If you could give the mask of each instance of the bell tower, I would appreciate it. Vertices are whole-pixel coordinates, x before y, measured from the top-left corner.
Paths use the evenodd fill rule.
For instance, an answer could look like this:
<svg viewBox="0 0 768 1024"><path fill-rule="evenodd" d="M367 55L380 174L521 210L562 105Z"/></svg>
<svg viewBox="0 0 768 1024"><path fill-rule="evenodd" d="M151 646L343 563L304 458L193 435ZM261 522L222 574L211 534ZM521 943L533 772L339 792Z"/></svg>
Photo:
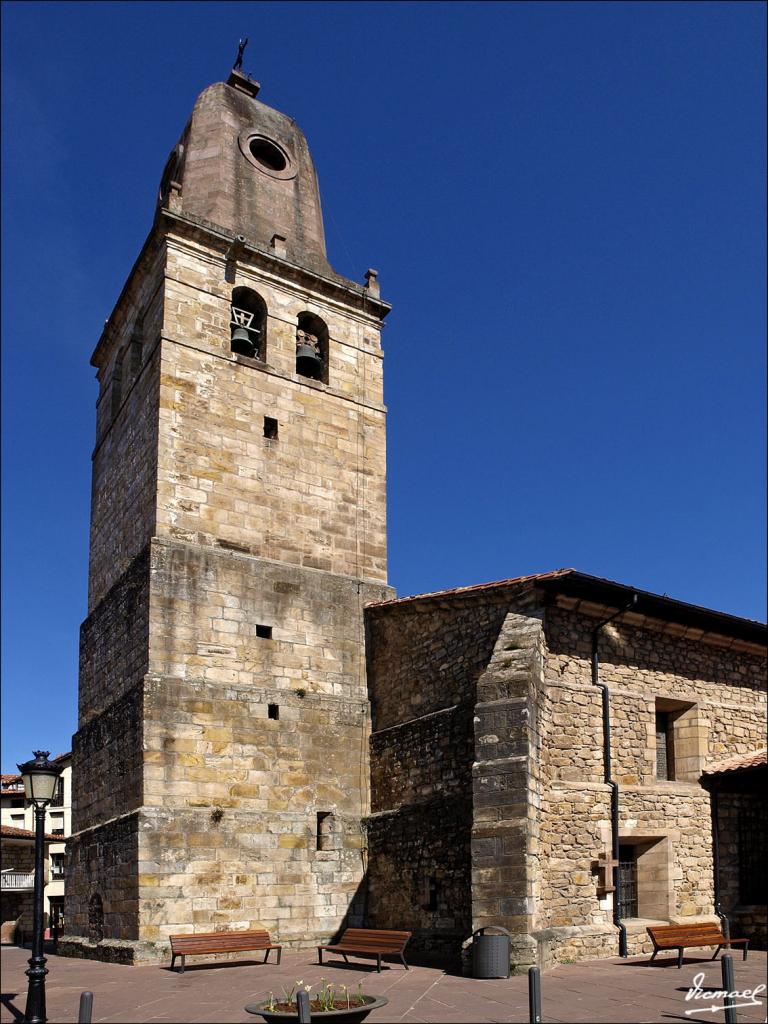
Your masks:
<svg viewBox="0 0 768 1024"><path fill-rule="evenodd" d="M73 742L75 787L64 952L130 963L165 956L169 934L266 927L284 945L313 943L360 919L366 848L360 822L368 810L368 704L365 671L363 605L392 595L386 583L385 434L380 333L387 312L374 270L359 285L336 274L327 261L318 183L306 140L293 120L257 100L258 83L235 69L227 80L203 91L162 175L154 223L92 356L100 385L93 469L88 616L82 627L78 730Z"/></svg>

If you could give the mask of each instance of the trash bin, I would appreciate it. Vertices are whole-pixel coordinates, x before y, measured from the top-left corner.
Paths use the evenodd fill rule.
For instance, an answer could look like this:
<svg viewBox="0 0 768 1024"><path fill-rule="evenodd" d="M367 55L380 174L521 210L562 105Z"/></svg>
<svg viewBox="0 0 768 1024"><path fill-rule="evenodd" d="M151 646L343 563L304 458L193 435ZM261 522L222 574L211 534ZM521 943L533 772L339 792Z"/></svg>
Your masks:
<svg viewBox="0 0 768 1024"><path fill-rule="evenodd" d="M472 958L472 976L477 979L506 978L510 977L510 933L500 926L492 926L494 930L503 934L486 935L487 928L482 928L473 933Z"/></svg>

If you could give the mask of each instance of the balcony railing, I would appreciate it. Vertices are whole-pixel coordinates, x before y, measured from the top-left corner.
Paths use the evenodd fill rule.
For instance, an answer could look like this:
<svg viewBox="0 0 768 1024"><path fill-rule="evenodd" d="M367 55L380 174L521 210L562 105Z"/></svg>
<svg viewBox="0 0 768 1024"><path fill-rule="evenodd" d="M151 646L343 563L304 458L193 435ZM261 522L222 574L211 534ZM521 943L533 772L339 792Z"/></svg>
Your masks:
<svg viewBox="0 0 768 1024"><path fill-rule="evenodd" d="M0 873L0 888L3 890L25 890L34 888L34 871L30 872L4 871Z"/></svg>

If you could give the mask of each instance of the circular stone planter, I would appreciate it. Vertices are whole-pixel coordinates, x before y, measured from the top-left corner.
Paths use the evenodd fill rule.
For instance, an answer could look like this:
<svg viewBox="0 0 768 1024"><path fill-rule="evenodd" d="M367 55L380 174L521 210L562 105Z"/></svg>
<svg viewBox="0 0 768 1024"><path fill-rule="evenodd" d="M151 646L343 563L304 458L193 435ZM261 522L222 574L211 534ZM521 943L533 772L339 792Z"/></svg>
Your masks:
<svg viewBox="0 0 768 1024"><path fill-rule="evenodd" d="M388 999L384 997L363 996L366 1001L365 1005L329 1011L312 1011L312 1020L320 1022L331 1021L346 1024L355 1024L364 1020L371 1011L382 1007L388 1003ZM268 1001L246 1005L245 1010L250 1013L262 1016L267 1024L282 1022L298 1022L298 1012L270 1011L266 1009Z"/></svg>

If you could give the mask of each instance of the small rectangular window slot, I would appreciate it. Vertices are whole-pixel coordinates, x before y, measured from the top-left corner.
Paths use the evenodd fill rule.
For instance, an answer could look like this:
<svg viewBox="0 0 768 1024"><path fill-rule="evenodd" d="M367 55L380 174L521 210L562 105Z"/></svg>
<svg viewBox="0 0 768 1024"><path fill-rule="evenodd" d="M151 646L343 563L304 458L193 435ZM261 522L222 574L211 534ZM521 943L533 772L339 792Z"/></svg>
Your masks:
<svg viewBox="0 0 768 1024"><path fill-rule="evenodd" d="M260 638L268 639L272 639L272 627L267 625L257 624L256 627L256 636Z"/></svg>
<svg viewBox="0 0 768 1024"><path fill-rule="evenodd" d="M423 883L422 909L435 912L438 908L437 897L437 880L435 876L425 875Z"/></svg>
<svg viewBox="0 0 768 1024"><path fill-rule="evenodd" d="M675 777L674 764L673 730L670 712L657 710L655 716L656 750L656 775L657 779L673 781Z"/></svg>
<svg viewBox="0 0 768 1024"><path fill-rule="evenodd" d="M268 718L272 720L279 720L279 705L272 703L268 703Z"/></svg>
<svg viewBox="0 0 768 1024"><path fill-rule="evenodd" d="M264 438L278 440L278 423L277 419L264 416Z"/></svg>
<svg viewBox="0 0 768 1024"><path fill-rule="evenodd" d="M320 851L331 849L333 830L333 814L330 812L317 812L316 819L316 849Z"/></svg>

